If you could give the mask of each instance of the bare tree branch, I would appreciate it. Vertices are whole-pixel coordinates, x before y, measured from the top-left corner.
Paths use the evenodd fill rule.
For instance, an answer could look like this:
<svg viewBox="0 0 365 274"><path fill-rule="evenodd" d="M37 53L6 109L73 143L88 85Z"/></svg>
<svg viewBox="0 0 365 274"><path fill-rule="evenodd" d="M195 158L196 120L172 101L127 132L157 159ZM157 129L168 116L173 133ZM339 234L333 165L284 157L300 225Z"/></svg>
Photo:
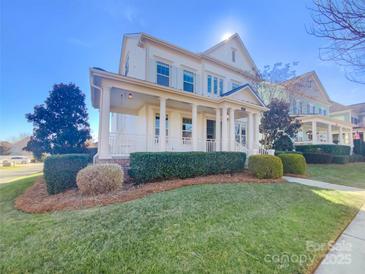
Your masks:
<svg viewBox="0 0 365 274"><path fill-rule="evenodd" d="M313 0L314 6L309 8L312 12L312 18L313 24L306 32L317 37L326 39L329 44L319 49L320 59L326 61L333 61L340 65L345 67L346 77L350 80L359 83L365 84L365 0Z"/></svg>

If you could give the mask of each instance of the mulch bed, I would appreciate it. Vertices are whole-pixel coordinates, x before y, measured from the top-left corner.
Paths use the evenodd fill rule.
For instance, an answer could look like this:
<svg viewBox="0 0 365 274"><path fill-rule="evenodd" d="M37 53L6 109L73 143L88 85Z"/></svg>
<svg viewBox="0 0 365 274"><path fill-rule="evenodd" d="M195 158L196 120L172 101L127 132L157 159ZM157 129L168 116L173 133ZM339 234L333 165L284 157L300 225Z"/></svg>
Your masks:
<svg viewBox="0 0 365 274"><path fill-rule="evenodd" d="M277 183L285 181L281 179L258 179L247 173L236 173L234 174L227 174L206 176L186 179L180 179L157 182L136 186L130 184L126 184L120 189L110 193L93 196L87 196L83 195L76 189L72 189L65 192L54 195L48 195L43 178L39 178L37 182L30 187L21 195L15 200L15 207L20 210L30 213L40 213L56 211L80 209L125 202L141 198L150 194L176 189L184 186L206 184L242 183Z"/></svg>

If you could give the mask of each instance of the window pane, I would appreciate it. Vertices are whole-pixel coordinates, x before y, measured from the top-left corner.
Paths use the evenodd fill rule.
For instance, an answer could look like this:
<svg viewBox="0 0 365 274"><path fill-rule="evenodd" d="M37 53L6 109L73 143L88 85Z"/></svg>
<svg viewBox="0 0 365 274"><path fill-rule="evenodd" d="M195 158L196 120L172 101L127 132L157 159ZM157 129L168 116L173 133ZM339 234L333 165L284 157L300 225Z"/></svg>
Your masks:
<svg viewBox="0 0 365 274"><path fill-rule="evenodd" d="M184 70L183 81L183 89L184 91L193 92L194 90L194 78L195 74L191 72L187 71Z"/></svg>
<svg viewBox="0 0 365 274"><path fill-rule="evenodd" d="M182 137L186 137L191 138L192 134L192 119L187 118L183 118L182 129Z"/></svg>
<svg viewBox="0 0 365 274"><path fill-rule="evenodd" d="M218 92L218 81L217 77L214 77L214 83L213 81L214 87L214 94L216 95Z"/></svg>
<svg viewBox="0 0 365 274"><path fill-rule="evenodd" d="M169 65L166 64L161 62L157 62L157 74L156 81L157 79L157 84L165 86L169 86L169 76L170 70Z"/></svg>
<svg viewBox="0 0 365 274"><path fill-rule="evenodd" d="M208 94L211 94L212 88L212 76L210 75L208 75L208 86L207 84L208 88Z"/></svg>

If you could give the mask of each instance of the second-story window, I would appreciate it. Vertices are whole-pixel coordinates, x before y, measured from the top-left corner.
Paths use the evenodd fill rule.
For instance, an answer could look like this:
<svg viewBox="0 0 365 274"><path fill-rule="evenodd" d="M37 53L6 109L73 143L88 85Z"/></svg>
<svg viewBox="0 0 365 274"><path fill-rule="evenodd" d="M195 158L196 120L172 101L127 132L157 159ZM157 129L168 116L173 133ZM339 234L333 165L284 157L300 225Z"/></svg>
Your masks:
<svg viewBox="0 0 365 274"><path fill-rule="evenodd" d="M216 77L214 77L213 83L214 91L214 95L217 95L218 93L218 78Z"/></svg>
<svg viewBox="0 0 365 274"><path fill-rule="evenodd" d="M170 69L169 65L161 62L157 62L157 75L156 80L157 84L165 86L169 86L170 78Z"/></svg>
<svg viewBox="0 0 365 274"><path fill-rule="evenodd" d="M312 114L315 114L315 106L312 106Z"/></svg>
<svg viewBox="0 0 365 274"><path fill-rule="evenodd" d="M310 104L307 104L307 114L310 114Z"/></svg>
<svg viewBox="0 0 365 274"><path fill-rule="evenodd" d="M207 82L207 90L209 95L211 94L212 90L212 76L210 75L208 75Z"/></svg>
<svg viewBox="0 0 365 274"><path fill-rule="evenodd" d="M219 79L219 94L222 95L223 93L223 85L224 87L223 83L223 79Z"/></svg>
<svg viewBox="0 0 365 274"><path fill-rule="evenodd" d="M323 111L323 115L326 116L327 114L327 112L325 108Z"/></svg>
<svg viewBox="0 0 365 274"><path fill-rule="evenodd" d="M194 82L195 74L191 72L184 70L183 77L183 90L189 92L194 92Z"/></svg>
<svg viewBox="0 0 365 274"><path fill-rule="evenodd" d="M319 115L322 115L322 110L323 109L319 108Z"/></svg>

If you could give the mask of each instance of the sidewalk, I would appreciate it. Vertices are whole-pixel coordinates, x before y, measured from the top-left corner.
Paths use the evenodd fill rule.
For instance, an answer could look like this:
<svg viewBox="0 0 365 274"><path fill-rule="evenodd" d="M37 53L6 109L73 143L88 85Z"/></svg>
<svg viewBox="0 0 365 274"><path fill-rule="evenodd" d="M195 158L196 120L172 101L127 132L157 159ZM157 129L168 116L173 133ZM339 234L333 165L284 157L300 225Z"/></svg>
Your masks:
<svg viewBox="0 0 365 274"><path fill-rule="evenodd" d="M332 248L327 254L315 272L317 274L361 274L365 273L365 204L363 204L362 208L342 234ZM285 176L284 179L291 183L297 183L310 186L334 190L356 192L363 193L365 199L365 190L357 188L333 184L312 180Z"/></svg>

